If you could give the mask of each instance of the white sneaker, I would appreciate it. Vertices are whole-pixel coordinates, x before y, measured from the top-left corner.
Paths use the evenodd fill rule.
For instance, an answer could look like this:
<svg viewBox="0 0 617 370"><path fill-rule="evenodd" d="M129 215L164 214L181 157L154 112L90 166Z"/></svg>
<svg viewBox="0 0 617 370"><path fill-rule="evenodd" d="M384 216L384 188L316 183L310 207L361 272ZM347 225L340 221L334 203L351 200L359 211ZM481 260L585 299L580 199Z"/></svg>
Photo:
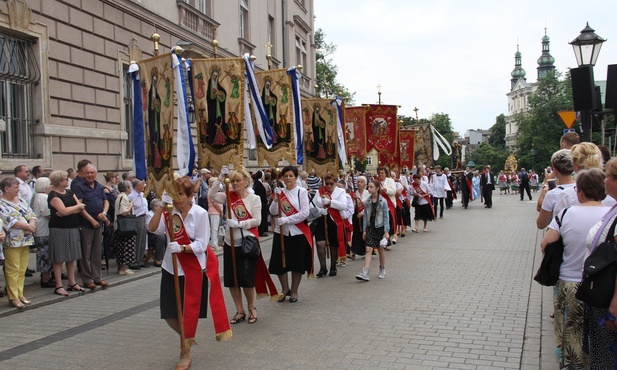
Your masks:
<svg viewBox="0 0 617 370"><path fill-rule="evenodd" d="M368 281L370 280L369 273L369 269L367 268L363 268L362 273L355 276L357 280Z"/></svg>
<svg viewBox="0 0 617 370"><path fill-rule="evenodd" d="M378 278L383 279L386 277L385 267L380 267L379 274L378 273Z"/></svg>

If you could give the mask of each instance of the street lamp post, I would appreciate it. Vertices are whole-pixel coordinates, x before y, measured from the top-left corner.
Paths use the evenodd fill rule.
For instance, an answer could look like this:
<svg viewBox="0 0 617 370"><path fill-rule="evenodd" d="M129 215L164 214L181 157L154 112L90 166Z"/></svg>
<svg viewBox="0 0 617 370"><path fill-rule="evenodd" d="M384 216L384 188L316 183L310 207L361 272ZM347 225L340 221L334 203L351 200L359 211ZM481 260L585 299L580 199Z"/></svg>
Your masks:
<svg viewBox="0 0 617 370"><path fill-rule="evenodd" d="M596 96L593 69L601 49L602 45L606 40L595 34L595 30L590 27L587 22L587 25L573 41L568 44L572 45L579 68L575 68L571 69L573 95L575 96L575 109L580 110L583 135L582 141L591 141L592 119L592 112L598 106L600 102L596 102L597 98ZM580 104L578 108L576 96L585 96L586 104ZM579 81L575 81L574 75L584 77Z"/></svg>

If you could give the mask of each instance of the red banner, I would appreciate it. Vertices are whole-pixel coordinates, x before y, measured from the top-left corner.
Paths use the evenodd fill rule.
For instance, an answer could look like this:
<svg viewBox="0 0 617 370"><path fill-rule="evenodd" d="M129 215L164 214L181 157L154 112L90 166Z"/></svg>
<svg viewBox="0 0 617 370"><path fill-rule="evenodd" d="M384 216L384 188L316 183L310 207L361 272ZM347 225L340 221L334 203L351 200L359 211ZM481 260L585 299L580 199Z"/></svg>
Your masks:
<svg viewBox="0 0 617 370"><path fill-rule="evenodd" d="M374 149L380 154L385 151L391 155L398 152L398 133L397 106L393 105L369 105L366 116L366 131L367 141L366 152Z"/></svg>
<svg viewBox="0 0 617 370"><path fill-rule="evenodd" d="M409 130L399 130L400 164L401 168L407 167L410 171L414 164L414 154L415 132L412 128Z"/></svg>
<svg viewBox="0 0 617 370"><path fill-rule="evenodd" d="M378 154L378 161L380 166L387 166L390 170L395 172L400 173L400 159L399 152L394 153L390 153L386 151L383 151Z"/></svg>
<svg viewBox="0 0 617 370"><path fill-rule="evenodd" d="M347 156L349 158L353 157L360 161L365 161L367 153L366 146L366 115L367 109L363 106L358 107L345 107L345 131L347 139L346 144Z"/></svg>

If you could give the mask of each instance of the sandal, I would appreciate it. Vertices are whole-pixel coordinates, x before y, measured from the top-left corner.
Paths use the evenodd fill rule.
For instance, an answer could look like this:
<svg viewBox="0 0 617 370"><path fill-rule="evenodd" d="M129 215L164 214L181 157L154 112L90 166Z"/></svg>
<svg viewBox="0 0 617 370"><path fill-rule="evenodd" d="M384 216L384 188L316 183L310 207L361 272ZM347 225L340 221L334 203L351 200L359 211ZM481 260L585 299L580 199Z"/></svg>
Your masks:
<svg viewBox="0 0 617 370"><path fill-rule="evenodd" d="M413 233L418 233L418 229L416 228L415 228L411 230Z"/></svg>
<svg viewBox="0 0 617 370"><path fill-rule="evenodd" d="M288 289L287 293L283 294L281 294L281 297L276 301L280 303L285 301L286 297L291 295L291 291L289 290Z"/></svg>
<svg viewBox="0 0 617 370"><path fill-rule="evenodd" d="M68 286L67 290L70 291L84 292L87 290L81 287L76 283L72 285L68 285Z"/></svg>
<svg viewBox="0 0 617 370"><path fill-rule="evenodd" d="M55 288L54 293L58 295L64 296L68 296L69 294L70 293L66 292L62 286ZM60 291L61 290L63 291Z"/></svg>
<svg viewBox="0 0 617 370"><path fill-rule="evenodd" d="M256 308L251 308L253 309L249 309L249 311L251 314L249 315L248 322L250 324L254 324L257 320L256 312L257 312ZM253 311L255 311L255 314L253 314Z"/></svg>
<svg viewBox="0 0 617 370"><path fill-rule="evenodd" d="M240 313L236 312L236 313L232 319L230 321L231 324L236 324L246 319L246 315L244 312Z"/></svg>

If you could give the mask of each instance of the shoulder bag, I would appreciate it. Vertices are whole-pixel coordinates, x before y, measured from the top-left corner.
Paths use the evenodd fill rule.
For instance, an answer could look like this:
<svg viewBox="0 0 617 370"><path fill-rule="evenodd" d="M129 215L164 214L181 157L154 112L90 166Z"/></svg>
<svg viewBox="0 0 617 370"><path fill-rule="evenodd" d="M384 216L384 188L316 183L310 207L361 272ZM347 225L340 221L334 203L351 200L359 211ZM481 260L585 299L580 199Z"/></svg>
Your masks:
<svg viewBox="0 0 617 370"><path fill-rule="evenodd" d="M309 208L309 214L306 219L306 222L309 223L313 222L314 220L318 219L322 216L319 210L314 204L313 199L310 199L310 203L312 204L312 207Z"/></svg>
<svg viewBox="0 0 617 370"><path fill-rule="evenodd" d="M260 254L260 248L258 239L250 232L245 236L243 233L242 228L240 228L241 235L242 237L241 252L244 257L248 259L253 259L257 258Z"/></svg>
<svg viewBox="0 0 617 370"><path fill-rule="evenodd" d="M535 281L544 286L555 286L559 278L560 271L560 267L563 261L563 256L564 246L562 237L560 235L558 240L553 242L547 243L544 250L544 255L540 266L534 278ZM562 224L561 222L566 213L568 208L566 208L561 216L561 220L555 215L555 219L560 228Z"/></svg>
<svg viewBox="0 0 617 370"><path fill-rule="evenodd" d="M583 271L583 277L575 296L578 299L591 306L602 308L608 308L614 295L615 284L617 273L617 247L614 242L614 233L617 222L617 217L609 230L605 241L597 246L585 260Z"/></svg>
<svg viewBox="0 0 617 370"><path fill-rule="evenodd" d="M124 216L119 214L120 215L116 215L117 228L114 235L122 237L135 235L137 234L136 227L136 216L132 215L128 215Z"/></svg>

